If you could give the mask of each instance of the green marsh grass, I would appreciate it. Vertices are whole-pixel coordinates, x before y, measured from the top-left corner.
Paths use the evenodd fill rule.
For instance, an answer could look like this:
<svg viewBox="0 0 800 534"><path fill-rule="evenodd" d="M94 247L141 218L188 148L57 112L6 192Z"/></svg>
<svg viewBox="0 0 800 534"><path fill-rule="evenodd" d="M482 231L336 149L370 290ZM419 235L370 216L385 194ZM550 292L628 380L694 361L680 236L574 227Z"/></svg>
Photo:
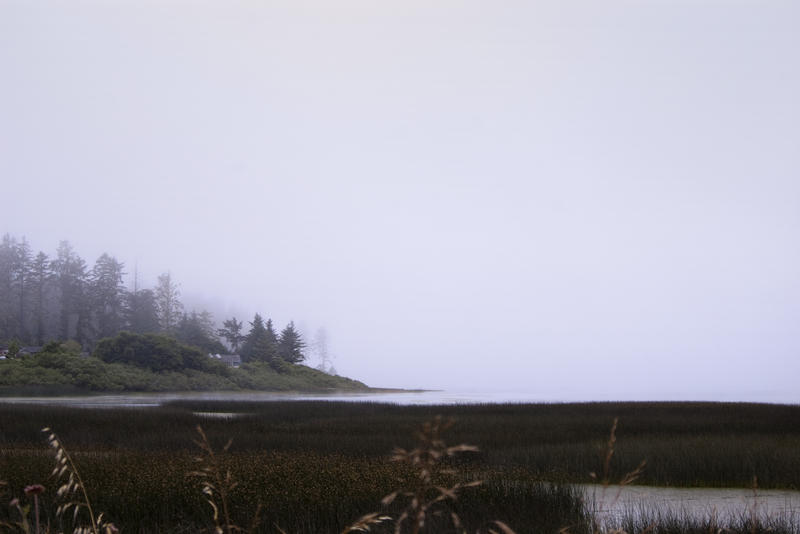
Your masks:
<svg viewBox="0 0 800 534"><path fill-rule="evenodd" d="M197 482L185 476L196 469L196 426L201 423L214 450L220 450L232 439L223 461L239 485L232 490L230 516L234 524L249 525L256 508L262 506L260 532L277 532L276 525L290 533L338 533L367 512L375 511L380 500L412 473L407 466L388 461L394 447L414 448L413 429L437 415L458 421L448 434L447 443L475 443L481 449L447 460L463 475L463 482L482 479L483 485L463 492L452 506L472 532L494 519L504 520L517 532L554 533L567 526L573 534L591 531L578 491L565 483L587 482L589 472L601 470L610 424L619 415L618 442L610 467L615 474L634 470L643 458L648 462L638 484L719 487L748 487L756 474L762 488L797 489L800 478L800 407L748 404L681 403L612 403L409 407L369 403L295 402L175 402L159 408L125 409L88 409L25 405L0 405L0 479L8 481L8 495L19 495L22 487L38 481L48 487L41 502L52 502L52 456L42 447L41 427L57 428L82 475L93 504L126 532L194 532L215 526ZM242 416L225 419L197 416L195 412L234 412Z"/></svg>

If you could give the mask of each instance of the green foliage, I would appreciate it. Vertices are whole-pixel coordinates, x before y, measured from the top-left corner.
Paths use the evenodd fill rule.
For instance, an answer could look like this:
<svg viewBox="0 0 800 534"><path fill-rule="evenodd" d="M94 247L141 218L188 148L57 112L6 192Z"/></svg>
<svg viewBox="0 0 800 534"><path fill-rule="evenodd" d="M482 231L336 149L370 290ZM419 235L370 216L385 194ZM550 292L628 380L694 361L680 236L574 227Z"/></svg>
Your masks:
<svg viewBox="0 0 800 534"><path fill-rule="evenodd" d="M270 320L265 324L260 314L256 313L253 320L250 324L251 328L249 333L246 337L241 350L241 356L244 362L256 361L267 362L273 362L276 358L277 354L276 337Z"/></svg>
<svg viewBox="0 0 800 534"><path fill-rule="evenodd" d="M192 310L191 314L183 314L182 318L177 327L175 334L176 339L181 343L199 348L206 354L213 353L217 354L226 352L225 348L215 335L213 320L209 312L204 312L198 313Z"/></svg>
<svg viewBox="0 0 800 534"><path fill-rule="evenodd" d="M19 340L13 339L9 345L8 352L8 357L10 358L16 358L21 348L18 341Z"/></svg>
<svg viewBox="0 0 800 534"><path fill-rule="evenodd" d="M127 329L132 332L141 334L158 332L160 328L157 305L153 291L148 289L143 289L126 294L126 307L125 312Z"/></svg>
<svg viewBox="0 0 800 534"><path fill-rule="evenodd" d="M223 322L223 328L218 330L216 333L227 341L234 353L238 353L240 345L246 338L246 336L242 334L243 323L234 317ZM271 326L271 322L267 323Z"/></svg>
<svg viewBox="0 0 800 534"><path fill-rule="evenodd" d="M178 285L171 277L171 273L167 272L158 276L158 283L154 293L161 332L169 334L174 332L180 319L183 307L179 299L180 293Z"/></svg>
<svg viewBox="0 0 800 534"><path fill-rule="evenodd" d="M238 352L244 361L270 362L276 372L284 373L280 361L299 363L305 360L305 343L291 322L281 334L280 342L271 322L256 314L247 337L242 332L242 323L234 318L224 321L224 328L218 329L208 311L183 313L178 282L167 272L159 276L157 286L151 289L140 289L136 280L132 291L127 291L123 285L124 264L108 254L102 254L91 267L77 253L68 241L61 241L52 260L42 252L34 255L27 242L5 234L0 240L0 341L19 340L15 347L33 345L40 346L53 339L73 340L86 350L93 350L100 339L111 338L124 331L140 334L159 334L172 337L207 354L229 352L218 336L223 337L234 352ZM111 362L124 363L157 372L181 372L185 369L206 370L205 359L159 340L152 339L146 342L140 341L118 349L105 344L100 353Z"/></svg>
<svg viewBox="0 0 800 534"><path fill-rule="evenodd" d="M290 363L299 363L305 360L304 350L306 345L300 334L295 328L292 321L282 330L278 344L278 353L283 360Z"/></svg>
<svg viewBox="0 0 800 534"><path fill-rule="evenodd" d="M97 260L92 270L90 278L89 293L98 337L107 337L119 332L123 324L123 310L125 290L122 280L124 273L124 264L104 252Z"/></svg>
<svg viewBox="0 0 800 534"><path fill-rule="evenodd" d="M182 345L170 338L153 334L141 335L124 332L115 337L102 340L98 345L93 357L81 356L79 345L75 341L50 342L36 355L0 361L0 390L26 392L32 387L40 394L63 391L67 388L76 388L81 391L108 392L139 391L161 392L172 391L232 391L236 390L289 391L364 390L368 389L364 384L346 378L330 376L316 370L283 362L254 362L239 369L231 368L195 348Z"/></svg>
<svg viewBox="0 0 800 534"><path fill-rule="evenodd" d="M96 358L109 363L122 363L145 368L156 372L177 371L185 369L206 370L211 370L213 361L199 349L178 343L175 339L166 336L155 334L135 334L127 332L122 332L116 336L100 340L93 354Z"/></svg>

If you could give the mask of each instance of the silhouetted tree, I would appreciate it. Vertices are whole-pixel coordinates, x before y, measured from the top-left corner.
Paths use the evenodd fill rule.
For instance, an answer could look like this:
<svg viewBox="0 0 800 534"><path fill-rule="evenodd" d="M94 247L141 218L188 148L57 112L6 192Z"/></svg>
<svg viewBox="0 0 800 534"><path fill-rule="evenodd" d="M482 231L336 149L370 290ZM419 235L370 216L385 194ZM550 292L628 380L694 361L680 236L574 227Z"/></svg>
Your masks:
<svg viewBox="0 0 800 534"><path fill-rule="evenodd" d="M152 290L146 289L125 294L125 322L126 328L132 332L141 334L148 333L154 333L160 331L160 326L155 296Z"/></svg>
<svg viewBox="0 0 800 534"><path fill-rule="evenodd" d="M290 363L301 363L305 358L304 349L306 345L301 336L296 330L292 321L281 331L278 343L278 353L281 358Z"/></svg>
<svg viewBox="0 0 800 534"><path fill-rule="evenodd" d="M158 312L158 317L161 331L168 334L173 334L181 317L183 307L179 299L180 293L177 284L173 281L169 272L158 276L158 283L155 292L155 299Z"/></svg>
<svg viewBox="0 0 800 534"><path fill-rule="evenodd" d="M240 353L243 361L256 361L273 362L276 356L276 348L274 340L270 339L270 332L265 325L261 316L256 312L254 319L250 324L251 328L242 346Z"/></svg>
<svg viewBox="0 0 800 534"><path fill-rule="evenodd" d="M17 330L16 335L23 340L28 340L29 337L26 326L28 322L27 318L26 309L27 302L29 298L27 294L32 258L31 250L27 240L23 237L21 241L15 244L13 256L13 279L15 292L15 296L17 300Z"/></svg>
<svg viewBox="0 0 800 534"><path fill-rule="evenodd" d="M123 282L123 264L104 252L97 260L91 274L91 293L92 305L97 327L97 334L99 338L107 337L117 334L122 328L124 319L123 314L124 299L125 293Z"/></svg>
<svg viewBox="0 0 800 534"><path fill-rule="evenodd" d="M16 327L16 316L14 302L14 267L16 251L16 240L6 233L0 241L0 339L7 340L15 337Z"/></svg>
<svg viewBox="0 0 800 534"><path fill-rule="evenodd" d="M235 317L223 322L223 328L218 330L218 335L227 341L234 353L237 353L241 344L247 337L242 332L243 323L241 321L237 321Z"/></svg>
<svg viewBox="0 0 800 534"><path fill-rule="evenodd" d="M33 260L31 265L30 276L30 283L31 303L33 318L33 322L31 331L36 344L43 345L45 338L45 322L46 306L45 299L48 287L52 279L52 273L48 256L40 251Z"/></svg>
<svg viewBox="0 0 800 534"><path fill-rule="evenodd" d="M57 250L56 257L53 261L51 266L59 293L59 338L64 339L75 339L82 343L89 335L89 328L87 298L87 270L85 261L78 256L67 241L61 241Z"/></svg>
<svg viewBox="0 0 800 534"><path fill-rule="evenodd" d="M213 326L213 320L209 312L205 311L198 313L192 310L191 314L183 314L175 333L175 337L179 342L202 349L206 353L225 353L225 348L216 337Z"/></svg>

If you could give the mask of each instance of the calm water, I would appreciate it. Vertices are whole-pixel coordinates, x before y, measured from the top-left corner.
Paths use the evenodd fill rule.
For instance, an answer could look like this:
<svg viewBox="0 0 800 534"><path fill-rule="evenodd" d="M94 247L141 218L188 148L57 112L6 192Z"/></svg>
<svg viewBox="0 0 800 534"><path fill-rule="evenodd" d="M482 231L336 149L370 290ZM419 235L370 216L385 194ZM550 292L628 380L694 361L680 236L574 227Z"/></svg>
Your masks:
<svg viewBox="0 0 800 534"><path fill-rule="evenodd" d="M606 398L587 398L583 395L566 393L562 395L550 395L520 391L473 391L411 391L407 392L334 394L308 394L267 392L261 393L217 392L165 393L153 393L110 395L59 397L0 397L0 402L11 403L21 403L102 408L107 407L152 407L174 400L296 401L301 400L343 401L348 402L378 402L405 405L440 405L500 403L550 403L619 400L612 397ZM784 396L762 397L757 395L727 398L723 395L716 395L706 399L683 399L665 396L649 400L699 400L744 401L797 404L796 396Z"/></svg>
<svg viewBox="0 0 800 534"><path fill-rule="evenodd" d="M228 400L251 401L290 401L313 400L357 402L378 402L405 405L427 405L460 404L553 402L555 399L547 399L539 395L515 392L463 392L426 391L420 392L366 393L340 394L253 393L222 392L218 393L201 392L195 393L157 393L60 397L0 397L0 402L69 406L99 408L128 407L153 407L175 400Z"/></svg>
<svg viewBox="0 0 800 534"><path fill-rule="evenodd" d="M601 521L605 521L612 525L625 515L637 516L641 514L651 515L655 511L666 516L705 518L714 517L721 521L731 518L750 517L754 515L761 518L783 518L794 524L800 523L800 492L796 491L738 489L670 488L641 486L611 487L605 489L600 486L587 485L583 487L588 507L597 511Z"/></svg>

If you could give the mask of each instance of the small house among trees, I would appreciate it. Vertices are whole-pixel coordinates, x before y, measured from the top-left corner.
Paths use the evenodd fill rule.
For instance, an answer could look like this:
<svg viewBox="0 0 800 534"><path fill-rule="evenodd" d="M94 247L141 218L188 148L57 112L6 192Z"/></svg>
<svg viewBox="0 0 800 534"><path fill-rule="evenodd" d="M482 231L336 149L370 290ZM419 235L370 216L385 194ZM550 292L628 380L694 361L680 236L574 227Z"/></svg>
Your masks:
<svg viewBox="0 0 800 534"><path fill-rule="evenodd" d="M235 368L239 368L241 364L241 356L237 354L209 354L210 357L217 359L229 367Z"/></svg>

